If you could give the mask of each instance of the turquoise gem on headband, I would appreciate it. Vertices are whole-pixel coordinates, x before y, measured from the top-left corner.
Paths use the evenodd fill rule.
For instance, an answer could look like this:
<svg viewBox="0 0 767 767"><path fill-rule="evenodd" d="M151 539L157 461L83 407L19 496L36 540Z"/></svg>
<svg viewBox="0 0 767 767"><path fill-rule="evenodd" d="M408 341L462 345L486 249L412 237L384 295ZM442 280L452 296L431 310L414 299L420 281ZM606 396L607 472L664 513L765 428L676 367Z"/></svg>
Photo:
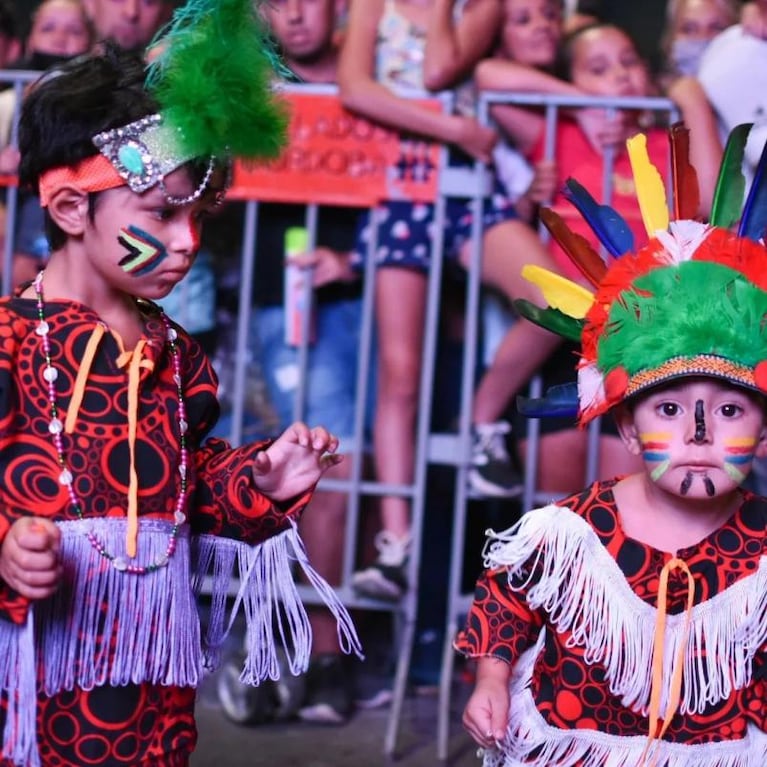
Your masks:
<svg viewBox="0 0 767 767"><path fill-rule="evenodd" d="M141 153L135 145L128 144L122 146L118 151L118 162L130 173L136 175L140 175L144 173L145 167Z"/></svg>

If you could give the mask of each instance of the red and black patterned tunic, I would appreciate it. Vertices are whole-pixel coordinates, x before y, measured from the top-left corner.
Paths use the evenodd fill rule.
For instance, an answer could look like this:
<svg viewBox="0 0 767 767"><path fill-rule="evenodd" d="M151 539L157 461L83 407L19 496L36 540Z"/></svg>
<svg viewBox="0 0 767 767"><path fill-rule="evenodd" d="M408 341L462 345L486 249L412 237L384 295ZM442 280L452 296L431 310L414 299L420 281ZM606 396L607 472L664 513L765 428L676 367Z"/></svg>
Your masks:
<svg viewBox="0 0 767 767"><path fill-rule="evenodd" d="M168 767L186 764L196 742L193 687L143 683L119 685L99 684L88 690L77 688L38 695L36 717L39 752L43 767L101 767L149 765ZM49 396L42 375L44 360L42 342L35 330L38 323L35 300L11 298L0 302L0 541L21 515L41 515L59 523L75 520L65 487L57 481L60 469L48 426L51 418ZM217 379L209 361L195 341L177 327L188 425L187 442L191 450L187 513L192 535L216 535L255 545L280 532L302 508L308 496L278 509L251 484L252 459L259 445L233 449L221 440L202 441L218 416ZM129 481L127 368L117 362L125 352L118 337L108 332L102 337L90 368L73 433L65 436L66 459L87 518L124 520ZM139 519L172 520L179 488L178 393L164 325L155 306L143 306L146 344L143 355L139 391L135 464L138 474ZM88 342L100 319L86 307L75 303L52 301L46 305L52 361L58 371L57 398L63 414L67 412L76 376ZM0 623L24 625L31 604L0 582ZM152 620L139 613L119 615L119 621ZM83 583L69 581L66 573L60 590L83 588ZM131 579L150 577L119 574L127 588ZM46 658L38 657L38 676L41 680ZM191 580L191 564L179 563ZM142 551L142 531L138 539L139 559ZM163 628L155 625L157 643ZM99 606L88 605L98 616ZM106 637L106 647L116 640Z"/></svg>
<svg viewBox="0 0 767 767"><path fill-rule="evenodd" d="M487 570L480 576L467 624L455 643L458 650L469 657L493 656L512 665L510 726L500 751L485 756L489 765L560 765L603 764L607 754L626 767L640 764L649 728L647 716L658 588L661 571L672 556L626 536L620 525L611 482L602 482L551 506L529 512L516 527L492 538L486 553ZM659 747L659 764L706 766L767 763L767 704L765 696L767 613L767 500L744 491L742 504L727 523L696 545L676 552L692 572L695 592L680 705ZM668 584L664 678L668 683L687 604L687 578L672 569Z"/></svg>

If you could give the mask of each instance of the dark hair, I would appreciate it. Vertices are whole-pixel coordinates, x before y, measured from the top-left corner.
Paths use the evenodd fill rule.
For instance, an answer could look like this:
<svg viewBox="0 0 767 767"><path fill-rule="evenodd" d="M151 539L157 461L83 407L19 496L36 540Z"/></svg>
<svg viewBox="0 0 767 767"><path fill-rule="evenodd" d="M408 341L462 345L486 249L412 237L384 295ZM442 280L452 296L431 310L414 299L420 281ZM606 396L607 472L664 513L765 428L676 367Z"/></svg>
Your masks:
<svg viewBox="0 0 767 767"><path fill-rule="evenodd" d="M604 21L595 21L575 28L563 36L559 46L554 70L557 77L570 83L572 79L572 70L575 44L582 35L596 29L615 29L625 35L632 43L637 52L642 57L636 42L627 30L616 24Z"/></svg>
<svg viewBox="0 0 767 767"><path fill-rule="evenodd" d="M19 125L19 148L20 154L19 187L36 193L41 174L53 168L71 166L98 152L91 138L99 132L122 126L158 111L157 103L144 88L145 65L142 59L134 54L129 54L112 45L106 45L102 54L82 56L46 73L31 88L23 102ZM45 211L45 231L52 251L66 243L66 236ZM90 197L90 212L94 210L94 196Z"/></svg>
<svg viewBox="0 0 767 767"><path fill-rule="evenodd" d="M108 44L103 54L80 57L48 72L33 85L24 100L19 123L20 185L36 190L40 175L51 168L70 166L99 152L91 140L96 133L122 126L158 111L158 104L144 88L145 64L140 58Z"/></svg>
<svg viewBox="0 0 767 767"><path fill-rule="evenodd" d="M17 35L17 22L14 7L10 0L0 0L0 34L8 38L15 38Z"/></svg>

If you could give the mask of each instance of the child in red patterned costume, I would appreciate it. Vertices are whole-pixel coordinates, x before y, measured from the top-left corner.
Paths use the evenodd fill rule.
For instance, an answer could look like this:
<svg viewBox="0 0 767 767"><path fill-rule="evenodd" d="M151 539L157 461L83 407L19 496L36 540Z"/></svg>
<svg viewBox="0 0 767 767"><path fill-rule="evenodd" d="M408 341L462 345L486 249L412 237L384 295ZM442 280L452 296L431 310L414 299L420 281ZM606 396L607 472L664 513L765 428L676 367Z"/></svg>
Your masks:
<svg viewBox="0 0 767 767"><path fill-rule="evenodd" d="M767 252L763 240L767 219L760 179L746 200L737 234L728 230L739 216L744 187L740 169L748 126L740 126L729 142L709 225L689 219L697 208L697 184L683 148L687 138L680 126L674 129L675 220L670 222L661 177L649 162L643 135L628 142L649 244L635 251L628 227L605 208L589 219L601 236L613 236L622 255L606 263L553 216L547 223L594 287L593 292L537 269L528 270L528 277L541 287L551 308L537 314L539 323L582 338L577 390L552 392L543 400L521 403L526 412L540 416L573 402L583 423L612 410L627 448L645 462L641 473L592 485L582 492L525 514L512 529L491 535L468 624L455 643L459 651L478 660L476 687L464 711L464 726L485 751L485 766L590 767L598 765L680 767L743 767L767 764L767 554L767 500L741 488L755 458L767 455Z"/></svg>
<svg viewBox="0 0 767 767"><path fill-rule="evenodd" d="M216 375L199 345L152 301L162 299L190 268L198 247L202 219L222 198L229 173L225 151L254 158L279 151L284 115L267 90L269 61L250 0L224 1L205 5L197 21L181 15L148 81L141 60L108 47L103 54L71 63L43 77L26 98L20 127L21 183L39 190L53 252L43 273L0 304L0 641L2 765L173 767L187 764L195 743L194 691L240 609L245 613L249 648L242 679L253 684L279 674L274 636L281 636L294 674L307 667L312 633L292 579L292 565L300 565L339 619L339 636L346 650L360 651L348 615L308 564L294 524L324 470L336 462L337 439L323 428L295 423L273 442L234 447L205 437L218 416ZM220 83L207 63L206 22L214 35L232 29L227 52L243 73ZM194 601L206 576L210 581L212 614L205 633ZM194 74L194 87L181 94L189 103L179 106L176 74ZM223 112L218 97L235 84L237 107ZM203 93L207 83L190 64L211 75L216 93ZM239 580L231 613L226 609L231 579ZM235 136L239 118L256 138ZM194 123L182 121L192 103Z"/></svg>

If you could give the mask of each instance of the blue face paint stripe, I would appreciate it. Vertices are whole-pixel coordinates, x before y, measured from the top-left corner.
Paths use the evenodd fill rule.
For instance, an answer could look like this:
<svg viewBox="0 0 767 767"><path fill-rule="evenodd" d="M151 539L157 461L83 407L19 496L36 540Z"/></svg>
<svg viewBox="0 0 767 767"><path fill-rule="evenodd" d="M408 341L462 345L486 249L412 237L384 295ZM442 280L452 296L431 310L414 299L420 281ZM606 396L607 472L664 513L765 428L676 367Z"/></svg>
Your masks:
<svg viewBox="0 0 767 767"><path fill-rule="evenodd" d="M754 460L754 453L750 454L740 455L735 456L731 455L725 457L725 462L733 464L746 464Z"/></svg>
<svg viewBox="0 0 767 767"><path fill-rule="evenodd" d="M659 462L667 460L669 455L667 452L659 452L645 451L643 454L644 459L648 461L655 462Z"/></svg>

